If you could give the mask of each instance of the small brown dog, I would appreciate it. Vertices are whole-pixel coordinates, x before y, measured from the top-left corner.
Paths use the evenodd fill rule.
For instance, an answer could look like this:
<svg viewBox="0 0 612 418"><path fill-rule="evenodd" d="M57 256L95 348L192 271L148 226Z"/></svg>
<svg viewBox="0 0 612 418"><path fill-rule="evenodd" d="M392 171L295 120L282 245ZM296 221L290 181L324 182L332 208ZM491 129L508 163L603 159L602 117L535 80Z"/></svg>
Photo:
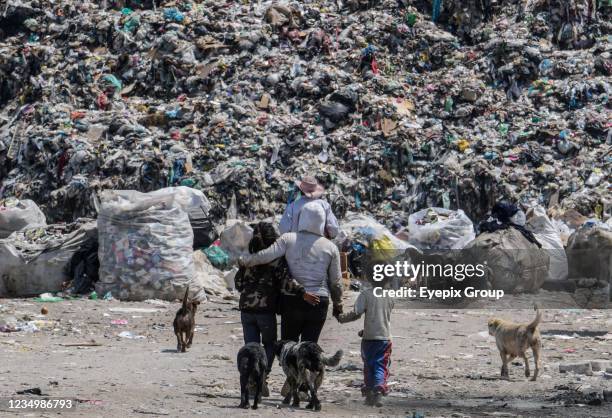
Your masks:
<svg viewBox="0 0 612 418"><path fill-rule="evenodd" d="M495 337L502 361L501 377L509 380L508 365L515 357L519 356L523 358L525 366L525 376L529 378L530 374L529 364L526 353L527 349L531 348L534 357L535 369L534 374L531 381L536 381L540 368L541 362L541 338L538 326L541 321L542 317L541 313L536 305L536 317L530 324L518 324L500 319L495 318L488 320L488 326L489 334Z"/></svg>
<svg viewBox="0 0 612 418"><path fill-rule="evenodd" d="M177 352L186 352L186 348L191 347L193 339L195 326L195 315L197 310L197 306L201 303L197 300L193 299L190 302L188 295L189 291L189 287L187 287L183 300L182 307L177 312L173 324L175 334L177 338Z"/></svg>

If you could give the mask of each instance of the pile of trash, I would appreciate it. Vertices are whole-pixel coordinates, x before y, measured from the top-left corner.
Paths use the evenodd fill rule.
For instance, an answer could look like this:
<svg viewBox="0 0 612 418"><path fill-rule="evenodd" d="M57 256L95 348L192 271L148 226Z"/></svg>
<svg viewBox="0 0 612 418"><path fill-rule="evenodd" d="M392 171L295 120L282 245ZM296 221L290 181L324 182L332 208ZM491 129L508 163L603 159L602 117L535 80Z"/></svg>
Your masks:
<svg viewBox="0 0 612 418"><path fill-rule="evenodd" d="M606 2L501 0L496 2L407 0L290 2L274 1L243 2L136 0L6 0L0 8L0 196L34 200L51 223L95 215L95 195L104 189L149 191L180 185L201 189L211 201L210 219L220 225L232 201L239 217L251 219L277 215L297 192L292 180L305 173L316 173L329 192L327 197L340 218L349 210L374 216L394 231L409 224L407 214L429 207L463 210L470 219L481 219L501 197L575 209L586 218L610 211L610 97L612 7Z"/></svg>

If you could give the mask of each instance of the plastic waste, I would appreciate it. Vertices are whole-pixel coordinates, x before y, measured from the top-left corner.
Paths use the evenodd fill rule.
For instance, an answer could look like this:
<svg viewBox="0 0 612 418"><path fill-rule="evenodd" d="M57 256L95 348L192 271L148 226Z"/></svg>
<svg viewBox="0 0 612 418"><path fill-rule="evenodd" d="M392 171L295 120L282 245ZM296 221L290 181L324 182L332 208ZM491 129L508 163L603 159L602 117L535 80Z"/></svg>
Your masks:
<svg viewBox="0 0 612 418"><path fill-rule="evenodd" d="M181 290L190 283L193 277L193 262L192 258L193 236L187 213L183 209L175 194L146 194L134 191L105 191L100 194L100 205L98 220L100 278L96 286L96 292L101 295L111 291L114 296L121 300L139 300L154 299L173 300L181 297Z"/></svg>
<svg viewBox="0 0 612 418"><path fill-rule="evenodd" d="M462 210L453 211L441 208L428 208L415 213L409 216L408 221L408 226L409 242L417 248L422 249L460 249L464 247L475 238L474 228L472 222Z"/></svg>
<svg viewBox="0 0 612 418"><path fill-rule="evenodd" d="M229 255L218 245L213 245L203 250L202 250L206 255L208 259L214 267L221 269L226 269L229 264Z"/></svg>
<svg viewBox="0 0 612 418"><path fill-rule="evenodd" d="M566 280L568 276L568 262L564 247L561 238L557 229L549 219L543 207L536 206L528 211L527 227L535 236L537 240L548 253L550 261L548 279L553 281L562 280Z"/></svg>
<svg viewBox="0 0 612 418"><path fill-rule="evenodd" d="M0 239L8 237L12 233L30 227L37 227L46 226L46 220L45 216L33 200L26 200L8 199L3 202L0 200Z"/></svg>

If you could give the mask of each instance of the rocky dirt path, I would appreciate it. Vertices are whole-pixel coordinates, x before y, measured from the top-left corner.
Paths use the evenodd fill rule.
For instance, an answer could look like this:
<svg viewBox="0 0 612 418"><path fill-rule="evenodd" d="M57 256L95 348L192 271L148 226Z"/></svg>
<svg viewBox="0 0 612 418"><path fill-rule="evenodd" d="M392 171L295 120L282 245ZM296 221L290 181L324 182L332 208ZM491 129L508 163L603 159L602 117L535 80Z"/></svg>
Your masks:
<svg viewBox="0 0 612 418"><path fill-rule="evenodd" d="M40 316L41 304L28 300L0 299L0 321L37 321L38 332L0 332L0 398L15 397L17 391L35 388L50 396L77 398L81 401L74 412L24 412L22 416L118 417L171 416L312 416L313 412L281 406L279 391L283 381L282 372L276 363L270 378L272 394L257 411L235 409L239 399L238 375L235 364L235 356L242 343L239 315L234 302L219 300L204 303L197 316L198 327L193 348L186 354L176 353L171 323L179 303L129 303L113 301L73 300L45 304L49 315ZM479 310L417 310L397 309L392 317L394 340L391 384L393 389L383 408L364 407L360 396L361 368L358 332L362 324L358 322L340 326L330 315L319 344L330 353L342 347L346 354L337 370L329 371L321 391L324 415L345 417L386 416L428 416L463 417L498 416L612 417L612 403L599 400L603 391L612 389L612 383L602 371L590 376L559 373L558 364L597 359L612 361L612 314L608 311L588 311L582 310L546 311L542 331L544 335L544 370L538 383L526 381L520 362L510 367L511 381L498 380L500 361L493 339L486 334L486 321L494 312ZM525 321L533 316L532 310L498 311L499 316ZM69 344L93 342L100 345L86 347ZM4 416L17 416L4 407L0 412ZM572 402L590 402L594 405L577 405Z"/></svg>

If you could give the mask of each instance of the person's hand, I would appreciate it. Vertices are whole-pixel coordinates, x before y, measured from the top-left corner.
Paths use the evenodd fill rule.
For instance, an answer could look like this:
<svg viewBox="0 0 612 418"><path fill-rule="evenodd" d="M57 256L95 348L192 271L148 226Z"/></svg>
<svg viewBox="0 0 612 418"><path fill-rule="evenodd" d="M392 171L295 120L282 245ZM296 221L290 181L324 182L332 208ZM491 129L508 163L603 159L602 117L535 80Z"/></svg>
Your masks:
<svg viewBox="0 0 612 418"><path fill-rule="evenodd" d="M318 296L311 293L305 292L303 295L303 299L308 303L314 306L318 305L320 302L320 300Z"/></svg>
<svg viewBox="0 0 612 418"><path fill-rule="evenodd" d="M245 257L242 256L238 257L237 262L238 266L241 267L246 267L244 258Z"/></svg>
<svg viewBox="0 0 612 418"><path fill-rule="evenodd" d="M337 306L333 306L333 316L336 318L343 313L343 309L342 305L335 305Z"/></svg>

